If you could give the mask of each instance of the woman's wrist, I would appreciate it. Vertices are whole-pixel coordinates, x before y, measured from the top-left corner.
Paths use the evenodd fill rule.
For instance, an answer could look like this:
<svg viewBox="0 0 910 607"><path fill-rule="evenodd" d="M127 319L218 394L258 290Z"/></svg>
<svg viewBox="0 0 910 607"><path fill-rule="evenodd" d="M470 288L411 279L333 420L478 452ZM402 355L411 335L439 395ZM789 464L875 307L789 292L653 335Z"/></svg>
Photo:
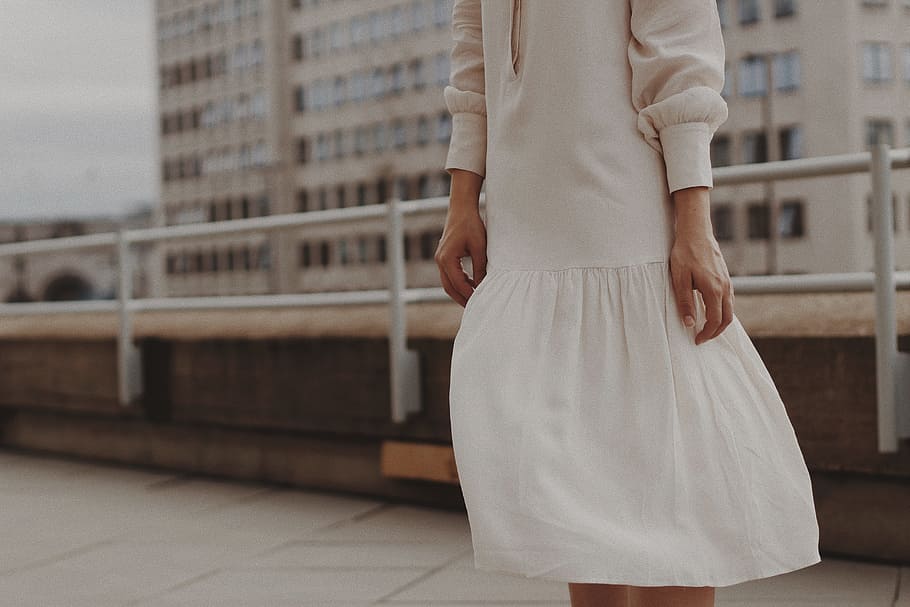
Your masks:
<svg viewBox="0 0 910 607"><path fill-rule="evenodd" d="M676 234L698 235L712 232L710 209L709 187L702 186L681 189L672 193L672 199L676 223Z"/></svg>

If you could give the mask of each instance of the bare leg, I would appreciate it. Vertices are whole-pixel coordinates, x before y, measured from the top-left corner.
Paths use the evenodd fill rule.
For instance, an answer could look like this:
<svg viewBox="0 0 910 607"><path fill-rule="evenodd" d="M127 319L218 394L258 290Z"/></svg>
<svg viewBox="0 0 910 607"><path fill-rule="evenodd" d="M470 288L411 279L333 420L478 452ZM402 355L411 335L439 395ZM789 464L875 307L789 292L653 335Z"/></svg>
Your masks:
<svg viewBox="0 0 910 607"><path fill-rule="evenodd" d="M646 587L630 586L631 607L714 607L715 588L710 586L702 587L667 586L657 587Z"/></svg>
<svg viewBox="0 0 910 607"><path fill-rule="evenodd" d="M626 585L580 583L568 583L571 607L632 607L633 605L630 601L630 588Z"/></svg>

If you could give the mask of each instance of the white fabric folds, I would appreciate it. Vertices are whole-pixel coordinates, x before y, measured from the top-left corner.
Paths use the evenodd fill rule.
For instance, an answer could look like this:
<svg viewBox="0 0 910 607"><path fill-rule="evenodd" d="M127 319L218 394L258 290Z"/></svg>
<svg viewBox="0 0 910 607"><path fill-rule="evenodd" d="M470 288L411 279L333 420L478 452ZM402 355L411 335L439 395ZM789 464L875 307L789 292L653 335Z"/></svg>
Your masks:
<svg viewBox="0 0 910 607"><path fill-rule="evenodd" d="M493 269L469 299L453 349L450 399L453 443L473 536L476 567L562 581L648 585L730 585L819 563L818 536L810 479L793 429L772 379L737 317L718 337L696 346L693 337L705 322L700 294L696 291L698 315L695 328L684 326L673 301L668 263L659 261L617 267L575 268L553 271Z"/></svg>

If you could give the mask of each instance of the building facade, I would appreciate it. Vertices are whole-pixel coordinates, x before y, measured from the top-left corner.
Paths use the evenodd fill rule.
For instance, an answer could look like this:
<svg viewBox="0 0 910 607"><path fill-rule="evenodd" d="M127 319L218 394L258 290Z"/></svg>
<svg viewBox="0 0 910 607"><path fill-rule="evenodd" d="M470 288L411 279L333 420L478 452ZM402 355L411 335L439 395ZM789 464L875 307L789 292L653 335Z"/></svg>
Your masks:
<svg viewBox="0 0 910 607"><path fill-rule="evenodd" d="M157 0L160 95L161 223L170 225L377 204L396 194L404 200L448 195L450 178L443 165L452 125L441 93L449 78L452 0ZM714 166L862 151L879 136L897 147L910 146L910 0L717 0L727 49L726 96L730 118L716 132L711 151ZM717 187L712 192L712 221L732 275L866 270L872 267L869 178L861 175ZM263 234L176 241L161 247L165 295L200 295L382 288L387 282L384 220L321 225ZM409 286L439 286L433 255L443 228L443 212L405 218ZM910 175L904 170L893 177L898 267L910 267Z"/></svg>

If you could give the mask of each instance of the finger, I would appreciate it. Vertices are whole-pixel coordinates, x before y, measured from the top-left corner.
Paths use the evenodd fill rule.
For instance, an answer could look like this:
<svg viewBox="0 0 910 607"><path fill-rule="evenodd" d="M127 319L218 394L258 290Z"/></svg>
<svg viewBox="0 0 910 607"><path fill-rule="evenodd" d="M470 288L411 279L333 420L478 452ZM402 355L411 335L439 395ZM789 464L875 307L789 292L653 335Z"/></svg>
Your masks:
<svg viewBox="0 0 910 607"><path fill-rule="evenodd" d="M701 291L703 300L705 304L705 311L706 321L702 329L696 336L696 344L703 343L712 337L716 332L722 321L722 311L723 307L721 291L713 288L709 288Z"/></svg>
<svg viewBox="0 0 910 607"><path fill-rule="evenodd" d="M683 270L672 272L674 293L679 313L684 323L688 327L694 327L695 323L695 305L691 271Z"/></svg>
<svg viewBox="0 0 910 607"><path fill-rule="evenodd" d="M474 288L482 281L486 274L487 263L486 250L486 243L482 242L475 245L469 245L469 253L471 258Z"/></svg>
<svg viewBox="0 0 910 607"><path fill-rule="evenodd" d="M442 260L442 266L451 286L460 296L459 301L466 301L473 291L473 287L467 274L462 267L459 256L448 254L444 254Z"/></svg>
<svg viewBox="0 0 910 607"><path fill-rule="evenodd" d="M468 299L462 295L454 286L445 271L440 268L440 281L446 293L455 301L464 307Z"/></svg>
<svg viewBox="0 0 910 607"><path fill-rule="evenodd" d="M732 291L724 298L723 302L722 321L721 325L716 333L717 336L724 331L730 324L733 318L733 306Z"/></svg>

